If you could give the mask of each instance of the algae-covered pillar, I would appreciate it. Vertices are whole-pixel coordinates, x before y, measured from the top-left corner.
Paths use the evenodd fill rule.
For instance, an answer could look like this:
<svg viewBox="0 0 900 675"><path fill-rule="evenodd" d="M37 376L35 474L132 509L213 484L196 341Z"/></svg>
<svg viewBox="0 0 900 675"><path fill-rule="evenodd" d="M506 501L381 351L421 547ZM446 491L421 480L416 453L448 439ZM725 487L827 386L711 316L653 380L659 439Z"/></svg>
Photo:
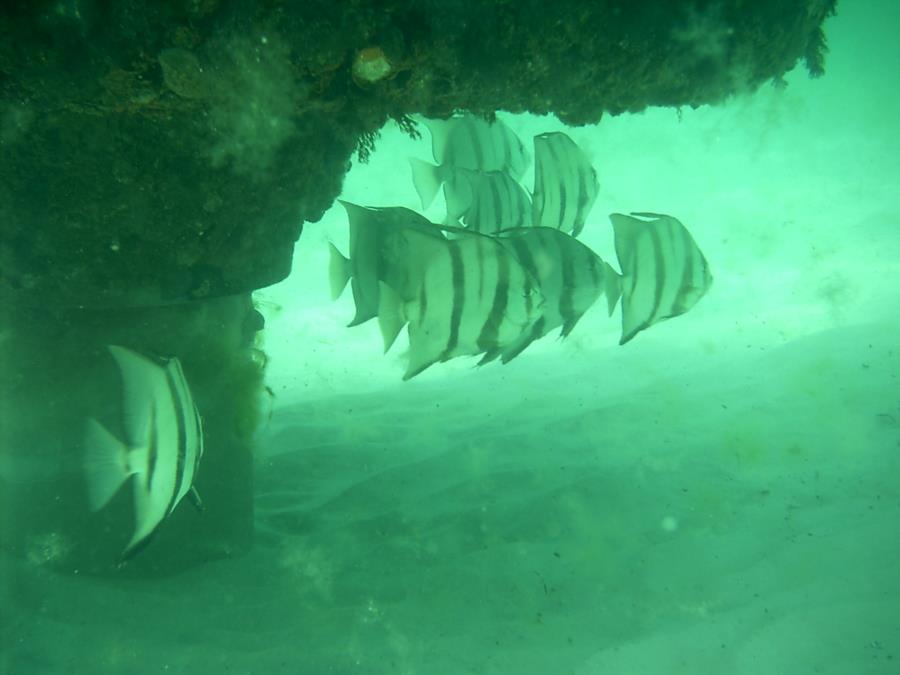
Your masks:
<svg viewBox="0 0 900 675"><path fill-rule="evenodd" d="M834 9L835 0L669 0L575 0L506 2L394 0L237 2L232 0L35 0L0 7L0 546L34 562L69 571L111 572L132 527L128 487L103 512L89 512L81 467L85 421L93 416L114 427L121 414L121 380L105 346L114 343L157 356L179 356L203 419L207 450L196 482L207 507L201 515L182 504L148 547L124 569L137 573L164 572L247 549L252 538L252 437L259 413L264 361L255 339L264 322L251 303L251 291L284 279L304 223L316 222L337 196L354 151L368 152L378 130L390 117L409 127L411 113L445 117L456 110L552 113L570 124L595 123L603 116L649 107L712 104L781 76L802 59L813 76L823 72L823 21Z"/></svg>

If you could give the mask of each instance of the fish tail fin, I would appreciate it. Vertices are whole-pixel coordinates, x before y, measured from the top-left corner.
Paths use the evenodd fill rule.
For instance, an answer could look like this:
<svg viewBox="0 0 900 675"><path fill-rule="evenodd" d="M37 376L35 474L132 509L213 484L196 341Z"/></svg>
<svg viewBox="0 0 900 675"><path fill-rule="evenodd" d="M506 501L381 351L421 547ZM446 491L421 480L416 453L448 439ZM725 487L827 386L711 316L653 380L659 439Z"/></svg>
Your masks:
<svg viewBox="0 0 900 675"><path fill-rule="evenodd" d="M605 291L607 298L609 316L612 315L619 300L622 295L622 276L615 271L609 264L604 262L603 265Z"/></svg>
<svg viewBox="0 0 900 675"><path fill-rule="evenodd" d="M92 511L98 511L109 502L129 476L128 463L128 447L114 436L102 425L93 418L88 418L85 438L84 468L88 491L89 502Z"/></svg>
<svg viewBox="0 0 900 675"><path fill-rule="evenodd" d="M379 295L378 320L384 342L384 349L385 353L390 349L400 331L407 322L404 310L403 300L395 290L383 282L380 282Z"/></svg>
<svg viewBox="0 0 900 675"><path fill-rule="evenodd" d="M332 242L329 242L330 261L329 264L329 276L330 288L332 300L337 300L340 296L350 279L351 275L351 271L350 260L342 254Z"/></svg>
<svg viewBox="0 0 900 675"><path fill-rule="evenodd" d="M440 187L442 182L441 177L440 167L415 158L410 158L410 164L412 172L412 177L415 188L421 202L423 209L427 209L434 200Z"/></svg>

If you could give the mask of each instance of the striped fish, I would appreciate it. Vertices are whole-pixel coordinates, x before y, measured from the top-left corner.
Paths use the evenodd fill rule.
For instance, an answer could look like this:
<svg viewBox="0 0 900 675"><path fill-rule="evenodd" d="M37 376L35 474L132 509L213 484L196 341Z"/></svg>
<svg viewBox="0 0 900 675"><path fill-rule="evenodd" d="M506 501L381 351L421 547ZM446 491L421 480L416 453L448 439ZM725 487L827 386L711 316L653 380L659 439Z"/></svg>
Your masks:
<svg viewBox="0 0 900 675"><path fill-rule="evenodd" d="M437 166L415 159L411 159L413 181L424 210L430 205L443 183L451 179L455 170L460 169L483 172L502 171L507 173L514 179L521 178L531 161L530 155L522 142L511 129L499 120L491 122L476 116L466 114L452 117L446 120L425 120L432 137L433 156Z"/></svg>
<svg viewBox="0 0 900 675"><path fill-rule="evenodd" d="M535 173L533 199L533 225L559 229L578 237L597 196L599 188L596 172L584 153L566 134L559 132L549 132L534 137L535 160Z"/></svg>
<svg viewBox="0 0 900 675"><path fill-rule="evenodd" d="M616 254L622 270L622 335L619 344L625 344L639 332L662 320L682 314L692 308L711 287L712 278L707 261L686 228L674 217L652 213L634 213L630 215L611 214L610 219L614 230Z"/></svg>
<svg viewBox="0 0 900 675"><path fill-rule="evenodd" d="M501 351L527 333L542 311L543 299L536 281L522 267L511 253L494 238L468 233L445 243L442 252L431 258L416 299L405 304L387 289L382 294L383 304L378 316L387 341L394 326L409 321L409 364L403 380L410 379L433 364L458 356Z"/></svg>
<svg viewBox="0 0 900 675"><path fill-rule="evenodd" d="M200 505L193 483L203 452L203 431L200 417L178 359L173 357L161 364L124 347L111 345L109 350L122 373L124 394L123 407L126 441L118 439L96 420L90 417L86 428L84 467L91 509L96 511L104 507L130 477L134 477L134 500L135 530L122 555L123 560L132 556L144 546L185 496L190 493L196 505Z"/></svg>
<svg viewBox="0 0 900 675"><path fill-rule="evenodd" d="M514 254L521 266L539 282L545 302L540 316L529 331L500 354L488 354L484 360L501 356L502 362L506 363L523 351L529 344L562 325L560 336L564 338L569 335L581 317L601 295L606 294L609 314L613 312L621 291L620 276L587 246L560 230L540 227L526 227L498 233L498 240Z"/></svg>
<svg viewBox="0 0 900 675"><path fill-rule="evenodd" d="M341 201L348 214L350 237L349 258L344 257L331 243L329 273L332 296L337 299L350 279L357 313L349 325L354 327L378 315L380 283L385 282L404 298L409 298L410 289L418 289L425 263L435 250L435 241L438 245L445 240L441 229L417 213L403 207L370 208Z"/></svg>
<svg viewBox="0 0 900 675"><path fill-rule="evenodd" d="M500 230L529 226L531 217L531 201L529 196L519 183L504 172L474 172L466 170L457 170L454 180L444 185L447 198L448 220L461 220L468 229L487 234L492 234ZM466 183L462 198L456 195L456 185L460 183Z"/></svg>

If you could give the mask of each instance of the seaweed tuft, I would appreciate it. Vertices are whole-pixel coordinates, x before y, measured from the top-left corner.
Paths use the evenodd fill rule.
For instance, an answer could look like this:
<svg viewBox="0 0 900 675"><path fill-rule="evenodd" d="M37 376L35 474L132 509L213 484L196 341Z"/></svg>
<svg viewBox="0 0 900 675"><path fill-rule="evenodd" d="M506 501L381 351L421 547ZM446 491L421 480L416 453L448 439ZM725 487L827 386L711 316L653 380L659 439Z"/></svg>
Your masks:
<svg viewBox="0 0 900 675"><path fill-rule="evenodd" d="M420 140L422 137L421 133L418 128L418 124L411 116L404 114L398 114L400 115L393 116L393 118L401 130L409 137L413 140Z"/></svg>
<svg viewBox="0 0 900 675"><path fill-rule="evenodd" d="M825 72L825 55L828 51L825 34L821 27L817 27L813 33L804 56L804 60L808 71L811 78L817 78L823 76Z"/></svg>
<svg viewBox="0 0 900 675"><path fill-rule="evenodd" d="M369 161L371 154L375 149L376 142L381 136L380 130L363 132L359 137L356 148L357 158L360 163L365 164Z"/></svg>

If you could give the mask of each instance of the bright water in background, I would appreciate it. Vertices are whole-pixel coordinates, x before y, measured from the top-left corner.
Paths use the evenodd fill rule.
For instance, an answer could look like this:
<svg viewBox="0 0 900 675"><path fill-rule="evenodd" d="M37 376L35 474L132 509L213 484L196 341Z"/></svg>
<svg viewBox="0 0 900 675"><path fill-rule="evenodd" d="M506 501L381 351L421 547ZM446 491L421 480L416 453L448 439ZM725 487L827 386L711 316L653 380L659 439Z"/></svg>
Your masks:
<svg viewBox="0 0 900 675"><path fill-rule="evenodd" d="M508 366L474 367L462 358L402 384L402 344L385 357L375 322L347 330L353 301L327 299L327 240L346 250L347 225L340 206L304 229L290 280L259 294L268 317L267 345L277 408L260 441L258 468L259 543L251 555L160 580L126 582L60 576L7 559L4 574L16 576L17 594L0 605L2 673L289 673L617 675L891 674L900 672L900 155L899 13L890 1L845 1L826 27L831 50L823 80L792 72L785 90L768 87L715 108L649 111L567 131L593 157L602 189L582 240L613 261L609 211L658 211L684 221L709 260L716 280L711 293L686 315L653 327L624 347L617 347L618 319L595 307L565 343L545 338ZM415 143L390 126L368 165L353 167L342 198L361 204L417 206L405 157L430 157L427 138ZM505 117L522 138L563 127L553 119Z"/></svg>

